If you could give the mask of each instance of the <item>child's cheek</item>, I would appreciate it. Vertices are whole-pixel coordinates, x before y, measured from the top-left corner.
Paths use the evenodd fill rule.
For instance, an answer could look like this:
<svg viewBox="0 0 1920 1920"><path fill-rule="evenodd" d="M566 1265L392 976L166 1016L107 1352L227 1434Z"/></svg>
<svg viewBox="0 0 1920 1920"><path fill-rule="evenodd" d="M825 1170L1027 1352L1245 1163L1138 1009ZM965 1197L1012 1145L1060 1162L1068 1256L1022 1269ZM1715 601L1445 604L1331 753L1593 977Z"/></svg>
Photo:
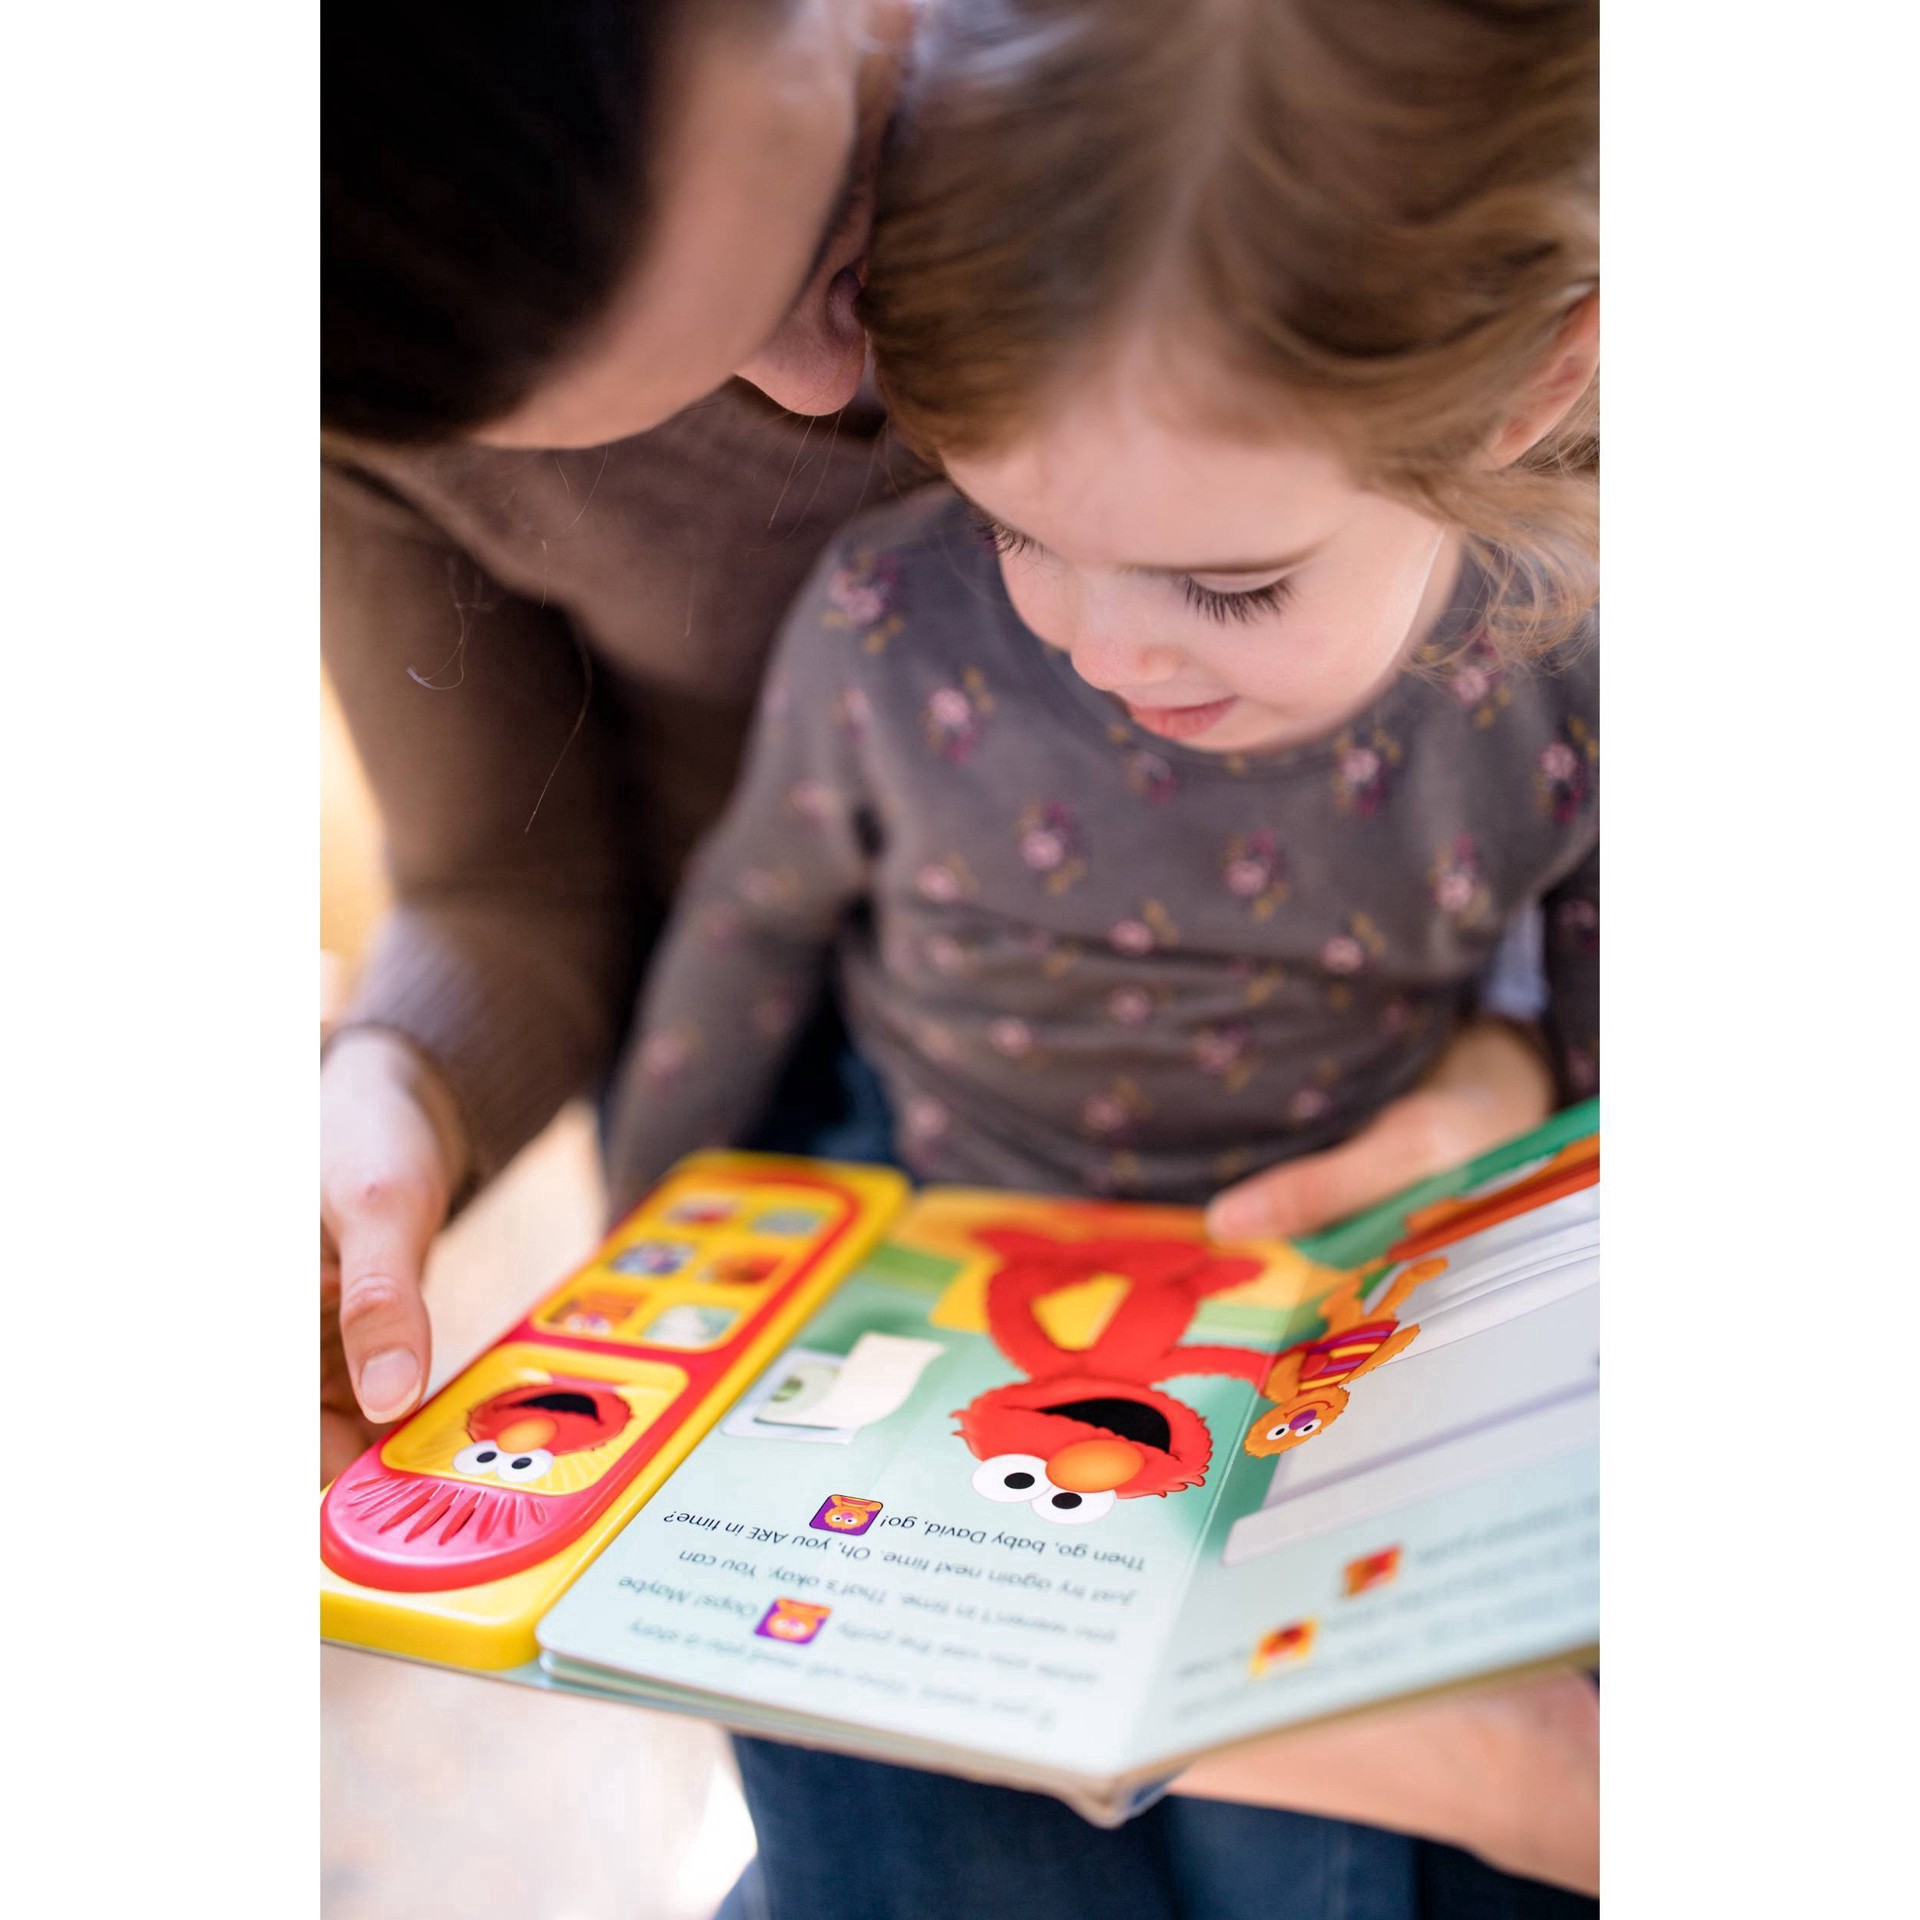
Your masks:
<svg viewBox="0 0 1920 1920"><path fill-rule="evenodd" d="M1071 617L1071 597L1059 580L1026 556L1017 553L1001 555L999 564L1010 601L1025 626L1046 644L1069 651L1074 641Z"/></svg>

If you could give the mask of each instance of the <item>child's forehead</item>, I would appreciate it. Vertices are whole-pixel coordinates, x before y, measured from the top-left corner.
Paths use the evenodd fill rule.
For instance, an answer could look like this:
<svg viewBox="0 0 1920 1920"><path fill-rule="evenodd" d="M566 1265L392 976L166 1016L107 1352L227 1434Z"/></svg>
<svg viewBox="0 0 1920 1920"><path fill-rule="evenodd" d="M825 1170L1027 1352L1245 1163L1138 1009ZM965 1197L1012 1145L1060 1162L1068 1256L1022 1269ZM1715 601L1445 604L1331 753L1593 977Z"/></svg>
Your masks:
<svg viewBox="0 0 1920 1920"><path fill-rule="evenodd" d="M1335 535L1363 495L1347 466L1325 442L1276 424L1236 432L1225 429L1177 392L1090 378L1061 389L1019 429L991 450L947 457L952 481L983 511L1076 565L1190 572L1252 572L1294 562Z"/></svg>

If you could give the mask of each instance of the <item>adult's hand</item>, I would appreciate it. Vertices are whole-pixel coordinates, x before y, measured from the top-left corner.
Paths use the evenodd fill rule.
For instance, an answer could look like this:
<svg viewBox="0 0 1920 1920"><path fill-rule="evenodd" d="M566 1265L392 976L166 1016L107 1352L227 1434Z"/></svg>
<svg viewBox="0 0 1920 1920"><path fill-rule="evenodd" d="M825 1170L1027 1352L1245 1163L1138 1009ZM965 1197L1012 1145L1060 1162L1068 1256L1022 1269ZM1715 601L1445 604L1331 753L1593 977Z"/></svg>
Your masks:
<svg viewBox="0 0 1920 1920"><path fill-rule="evenodd" d="M1310 1813L1395 1829L1464 1848L1507 1872L1593 1894L1598 1893L1598 1695L1589 1680L1570 1671L1458 1697L1422 1702L1284 1736L1197 1763L1176 1782L1175 1792Z"/></svg>
<svg viewBox="0 0 1920 1920"><path fill-rule="evenodd" d="M428 1249L444 1222L466 1163L466 1144L453 1098L432 1068L399 1037L377 1030L353 1030L339 1036L328 1051L321 1073L321 1435L323 1480L339 1470L385 1426L411 1410L420 1399L430 1364L430 1326L420 1286Z"/></svg>
<svg viewBox="0 0 1920 1920"><path fill-rule="evenodd" d="M1368 1125L1337 1147L1276 1166L1220 1193L1207 1211L1207 1230L1220 1240L1292 1237L1309 1233L1381 1201L1421 1179L1454 1166L1545 1120L1553 1109L1554 1087L1544 1054L1531 1035L1503 1020L1479 1019L1461 1030L1421 1086L1384 1108Z"/></svg>

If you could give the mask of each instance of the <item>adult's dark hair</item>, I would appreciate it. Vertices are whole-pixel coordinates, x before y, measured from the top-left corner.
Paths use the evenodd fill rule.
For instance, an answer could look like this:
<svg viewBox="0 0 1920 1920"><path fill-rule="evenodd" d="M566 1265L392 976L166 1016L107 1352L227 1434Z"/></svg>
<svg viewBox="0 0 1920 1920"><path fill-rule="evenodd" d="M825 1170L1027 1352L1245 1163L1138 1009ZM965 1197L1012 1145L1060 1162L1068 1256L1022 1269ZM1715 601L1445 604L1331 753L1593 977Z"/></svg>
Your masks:
<svg viewBox="0 0 1920 1920"><path fill-rule="evenodd" d="M333 0L322 21L322 422L338 432L394 442L440 439L507 412L598 314L644 235L647 166L657 125L661 55L684 25L722 11L712 0Z"/></svg>

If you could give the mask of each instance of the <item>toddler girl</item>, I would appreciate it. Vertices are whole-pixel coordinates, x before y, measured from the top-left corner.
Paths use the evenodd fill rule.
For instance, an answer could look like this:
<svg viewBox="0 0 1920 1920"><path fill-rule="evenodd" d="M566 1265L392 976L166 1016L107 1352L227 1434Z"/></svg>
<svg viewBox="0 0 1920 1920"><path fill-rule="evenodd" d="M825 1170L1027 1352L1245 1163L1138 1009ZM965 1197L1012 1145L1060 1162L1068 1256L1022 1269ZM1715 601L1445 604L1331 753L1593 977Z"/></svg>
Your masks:
<svg viewBox="0 0 1920 1920"><path fill-rule="evenodd" d="M698 858L647 987L636 1057L617 1109L618 1162L644 1175L748 1128L831 964L858 1048L885 1084L904 1162L938 1180L1197 1203L1249 1171L1338 1142L1420 1082L1468 1020L1502 932L1536 902L1545 907L1550 1059L1567 1097L1597 1085L1597 752L1593 388L1597 330L1593 31L1586 7L1486 8L1398 0L1024 1L948 10L883 187L865 300L882 385L899 428L939 459L950 481L858 523L824 561L785 627L733 806Z"/></svg>

